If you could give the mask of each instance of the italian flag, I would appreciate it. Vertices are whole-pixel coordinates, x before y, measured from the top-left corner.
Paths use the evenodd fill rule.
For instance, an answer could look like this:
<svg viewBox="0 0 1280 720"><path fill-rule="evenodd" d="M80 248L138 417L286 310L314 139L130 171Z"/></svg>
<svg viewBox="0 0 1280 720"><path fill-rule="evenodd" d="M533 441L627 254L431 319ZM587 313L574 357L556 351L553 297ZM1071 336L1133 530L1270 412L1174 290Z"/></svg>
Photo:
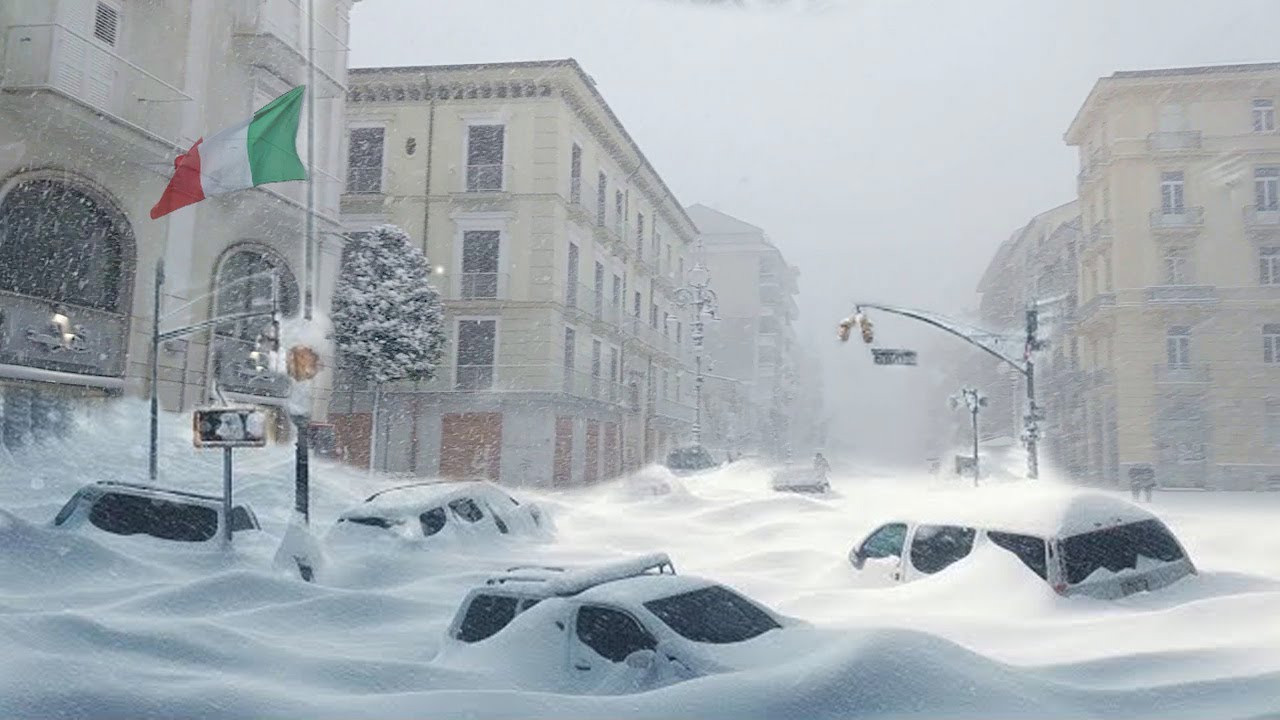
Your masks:
<svg viewBox="0 0 1280 720"><path fill-rule="evenodd" d="M209 197L270 183L307 179L307 171L297 153L296 143L305 86L299 86L277 98L256 112L253 117L210 137L198 139L190 149L175 160L175 172L158 203L151 209L150 216L155 219Z"/></svg>

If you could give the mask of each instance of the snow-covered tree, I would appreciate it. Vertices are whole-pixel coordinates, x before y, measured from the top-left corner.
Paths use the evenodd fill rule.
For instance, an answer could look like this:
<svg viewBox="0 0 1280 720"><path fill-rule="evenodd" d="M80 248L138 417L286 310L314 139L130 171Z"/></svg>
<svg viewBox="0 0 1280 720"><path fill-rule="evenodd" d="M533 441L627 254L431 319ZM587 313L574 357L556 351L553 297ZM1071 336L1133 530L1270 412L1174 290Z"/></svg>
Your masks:
<svg viewBox="0 0 1280 720"><path fill-rule="evenodd" d="M384 224L351 239L346 247L343 266L333 298L332 320L335 345L342 364L353 377L360 377L374 384L373 431L371 435L370 463L374 455L373 438L377 435L378 404L382 384L402 380L428 380L435 376L446 343L440 295L430 282L430 266L424 254L399 227Z"/></svg>

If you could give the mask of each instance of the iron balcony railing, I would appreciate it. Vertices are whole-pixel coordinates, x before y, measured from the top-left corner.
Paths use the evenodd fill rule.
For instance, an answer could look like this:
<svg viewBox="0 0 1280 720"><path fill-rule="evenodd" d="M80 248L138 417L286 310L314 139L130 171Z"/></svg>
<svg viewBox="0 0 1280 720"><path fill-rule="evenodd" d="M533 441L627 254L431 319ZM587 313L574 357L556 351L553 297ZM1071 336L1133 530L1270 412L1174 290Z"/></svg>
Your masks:
<svg viewBox="0 0 1280 720"><path fill-rule="evenodd" d="M1163 131L1149 134L1147 139L1148 143L1148 149L1153 152L1164 152L1199 149L1202 145L1202 133L1198 131Z"/></svg>
<svg viewBox="0 0 1280 720"><path fill-rule="evenodd" d="M1152 230L1173 230L1198 228L1204 225L1204 208L1197 206L1176 206L1156 209L1150 212L1150 225Z"/></svg>
<svg viewBox="0 0 1280 720"><path fill-rule="evenodd" d="M469 300L502 299L508 297L508 283L509 277L506 273L490 272L464 273L456 275L453 281L451 299Z"/></svg>
<svg viewBox="0 0 1280 720"><path fill-rule="evenodd" d="M1211 371L1208 363L1198 363L1187 362L1183 363L1162 363L1154 366L1155 382L1162 384L1203 384L1211 382Z"/></svg>

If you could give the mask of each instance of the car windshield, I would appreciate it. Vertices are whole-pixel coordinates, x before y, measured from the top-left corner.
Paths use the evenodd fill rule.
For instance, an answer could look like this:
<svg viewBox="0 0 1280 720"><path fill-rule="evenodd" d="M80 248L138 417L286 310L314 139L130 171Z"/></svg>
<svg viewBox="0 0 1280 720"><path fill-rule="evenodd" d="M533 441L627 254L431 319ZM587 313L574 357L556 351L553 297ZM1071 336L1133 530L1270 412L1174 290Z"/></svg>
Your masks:
<svg viewBox="0 0 1280 720"><path fill-rule="evenodd" d="M698 470L709 469L717 465L706 449L701 447L679 449L671 452L668 457L667 464L669 468L677 470Z"/></svg>
<svg viewBox="0 0 1280 720"><path fill-rule="evenodd" d="M644 603L644 607L683 637L698 642L720 644L741 642L781 627L770 615L749 601L725 587L717 585Z"/></svg>
<svg viewBox="0 0 1280 720"><path fill-rule="evenodd" d="M1100 569L1115 573L1124 570L1137 568L1144 557L1149 562L1167 563L1183 559L1183 553L1177 542L1164 525L1159 520L1151 519L1091 532L1066 538L1062 543L1062 552L1068 583L1075 584L1084 581Z"/></svg>

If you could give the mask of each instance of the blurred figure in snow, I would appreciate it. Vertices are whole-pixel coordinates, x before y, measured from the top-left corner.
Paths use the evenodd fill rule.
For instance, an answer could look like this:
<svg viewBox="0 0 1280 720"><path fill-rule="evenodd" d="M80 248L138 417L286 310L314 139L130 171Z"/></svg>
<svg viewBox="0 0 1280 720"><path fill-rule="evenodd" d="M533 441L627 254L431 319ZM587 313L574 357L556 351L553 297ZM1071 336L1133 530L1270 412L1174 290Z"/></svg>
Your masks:
<svg viewBox="0 0 1280 720"><path fill-rule="evenodd" d="M821 452L816 452L814 459L814 470L821 478L825 479L830 471L831 467L828 461Z"/></svg>
<svg viewBox="0 0 1280 720"><path fill-rule="evenodd" d="M1130 488L1133 502L1138 502L1143 495L1147 504L1152 501L1153 490L1156 486L1155 474L1153 469L1149 466L1142 465L1133 467L1129 469Z"/></svg>

